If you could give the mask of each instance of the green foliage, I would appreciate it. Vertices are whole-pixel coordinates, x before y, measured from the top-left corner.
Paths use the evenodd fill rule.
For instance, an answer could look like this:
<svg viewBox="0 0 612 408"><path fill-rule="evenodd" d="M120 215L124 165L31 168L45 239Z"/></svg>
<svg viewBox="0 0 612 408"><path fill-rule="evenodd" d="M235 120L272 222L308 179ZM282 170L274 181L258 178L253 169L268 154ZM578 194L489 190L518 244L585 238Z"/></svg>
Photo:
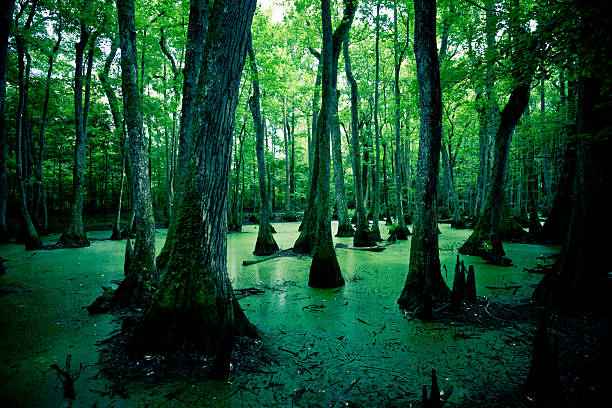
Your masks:
<svg viewBox="0 0 612 408"><path fill-rule="evenodd" d="M610 34L604 29L610 15L598 16L603 23L594 24L596 9L577 12L576 1L529 0L521 3L484 1L481 8L468 3L439 0L438 5L438 35L440 47L443 34L447 34L447 52L441 70L444 142L450 149L454 181L461 202L470 207L478 180L481 119L478 112L495 104L502 107L513 86L512 71L533 40L538 43L539 77L545 82L533 88L530 111L517 128L509 161L510 195L515 194L524 177L521 169L525 144L533 144L541 191L546 178L554 181L563 158L560 153L572 133L567 130L575 119L569 84L579 76L608 69ZM15 185L15 115L18 97L18 74L14 35L24 36L31 59L27 110L33 145L33 159L37 156L49 57L62 19L62 42L53 66L45 136L45 158L42 167L51 212L66 210L71 193L74 134L74 48L82 22L91 32L95 47L88 130L88 163L86 169L86 210L93 213L114 211L122 169L122 132L114 127L107 100L98 78L117 32L115 3L108 0L40 1L30 30L24 30L25 13L12 30L8 60L7 89L8 178ZM306 0L284 0L273 7L283 7L283 21L271 20L272 13L259 7L251 27L262 92L262 107L266 128L266 152L275 209L285 206L285 156L283 134L285 111L290 123L294 117L295 189L292 196L298 210L304 208L309 184L309 139L312 132L312 110L318 62L309 49L321 50L319 3ZM189 1L156 0L152 2L136 1L137 42L142 107L146 134L150 142L151 180L154 203L158 218L167 215L169 190L176 166ZM413 46L414 15L411 0L381 0L380 28L380 117L382 142L388 147L386 163L389 195L393 188L391 151L395 151L395 114L393 92L395 49L401 50L407 42L400 74L400 113L403 190L407 194L406 211L410 213L416 166L420 114ZM362 0L350 32L350 53L359 91L360 151L370 157L363 164L369 171L373 168L374 52L374 35L377 2ZM259 206L254 130L248 104L251 91L251 76L246 63L240 86L240 100L236 116L229 200L235 211L252 212ZM354 199L351 162L346 132L350 132L350 92L340 57L338 84L343 157L349 206ZM120 98L120 67L118 54L110 67L109 82ZM341 0L332 3L333 24L338 25L342 9ZM398 37L395 41L392 7L398 7ZM29 185L34 185L35 160L30 166ZM519 34L513 32L512 23L524 28ZM162 31L168 56L161 50ZM546 99L544 109L540 109L540 94ZM591 24L584 29L581 19Z"/></svg>

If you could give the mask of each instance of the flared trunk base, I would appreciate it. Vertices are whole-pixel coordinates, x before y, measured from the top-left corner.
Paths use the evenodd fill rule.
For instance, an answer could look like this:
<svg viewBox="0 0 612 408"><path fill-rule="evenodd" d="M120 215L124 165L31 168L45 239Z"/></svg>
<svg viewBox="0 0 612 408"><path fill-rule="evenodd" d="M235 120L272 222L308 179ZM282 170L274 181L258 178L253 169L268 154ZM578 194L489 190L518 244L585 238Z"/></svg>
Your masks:
<svg viewBox="0 0 612 408"><path fill-rule="evenodd" d="M326 244L326 248L317 248L315 251L310 269L308 285L315 288L335 288L343 286L346 282L342 276L339 264L333 248Z"/></svg>
<svg viewBox="0 0 612 408"><path fill-rule="evenodd" d="M492 264L502 266L510 266L513 262L508 258L506 258L501 239L495 234L483 231L477 228L472 233L468 239L458 250L459 253L463 255L478 256L486 260Z"/></svg>
<svg viewBox="0 0 612 408"><path fill-rule="evenodd" d="M279 250L278 246L274 239L270 235L269 239L264 239L260 240L258 237L256 244L253 254L258 256L267 255L271 255Z"/></svg>
<svg viewBox="0 0 612 408"><path fill-rule="evenodd" d="M376 241L369 230L370 229L357 227L355 234L353 238L353 246L358 247L371 247L376 245Z"/></svg>
<svg viewBox="0 0 612 408"><path fill-rule="evenodd" d="M410 272L405 285L397 302L401 310L410 311L415 311L419 317L427 319L431 318L431 308L450 302L451 296L450 290L440 275L439 280L432 282L427 289L425 280L420 277L415 273Z"/></svg>
<svg viewBox="0 0 612 408"><path fill-rule="evenodd" d="M338 237L353 237L355 233L355 231L351 224L347 222L343 224L339 224L337 232L335 236Z"/></svg>
<svg viewBox="0 0 612 408"><path fill-rule="evenodd" d="M70 232L64 232L58 241L55 245L58 248L75 248L90 247L90 242L86 236L84 231L78 232L72 231Z"/></svg>

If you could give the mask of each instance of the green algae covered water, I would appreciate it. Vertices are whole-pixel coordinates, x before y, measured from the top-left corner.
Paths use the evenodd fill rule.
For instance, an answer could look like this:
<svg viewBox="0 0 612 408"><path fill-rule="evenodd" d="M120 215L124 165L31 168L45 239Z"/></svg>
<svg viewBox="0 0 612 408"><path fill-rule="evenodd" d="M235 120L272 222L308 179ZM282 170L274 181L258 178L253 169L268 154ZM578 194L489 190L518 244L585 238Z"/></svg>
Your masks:
<svg viewBox="0 0 612 408"><path fill-rule="evenodd" d="M99 347L95 344L120 329L120 322L111 315L89 316L85 308L113 281L121 279L125 241L93 241L90 248L25 252L22 245L0 245L0 257L6 259L7 274L0 277L0 407L46 407L69 406L62 396L62 386L50 365L55 363L63 368L66 356L71 353L73 373L82 364L82 374L75 384L76 397L72 407L207 406L231 407L264 406L327 406L347 404L358 406L407 406L418 399L423 384L428 384L432 367L437 370L440 388L452 392L449 401L459 404L477 392L488 390L491 394L523 382L529 365L529 335L534 328L518 322L498 330L463 324L426 323L408 319L398 308L396 302L406 278L410 241L399 241L380 253L336 249L346 284L343 288L326 290L314 289L307 286L310 257L279 258L250 266L242 266L242 260L251 259L258 227L245 225L243 231L228 236L228 270L235 288L262 288L263 294L248 296L240 301L248 317L264 333L263 346L267 362L256 370L233 372L227 382L176 379L152 386L145 381L127 385L127 395L111 395L109 382L98 370ZM478 295L507 304L525 302L541 277L523 270L535 266L537 258L556 254L559 248L539 245L505 244L506 253L515 266L505 268L488 265L478 258L462 257L466 264L475 266ZM457 247L469 236L470 230L455 230L440 224L440 257L446 282L452 284ZM297 237L298 223L275 223L277 242L282 249L290 248ZM166 230L159 230L156 243L159 251L164 241ZM107 238L109 232L91 232L89 238ZM336 242L351 245L352 238L335 238ZM58 237L50 235L46 243L53 243ZM387 228L381 224L384 236Z"/></svg>

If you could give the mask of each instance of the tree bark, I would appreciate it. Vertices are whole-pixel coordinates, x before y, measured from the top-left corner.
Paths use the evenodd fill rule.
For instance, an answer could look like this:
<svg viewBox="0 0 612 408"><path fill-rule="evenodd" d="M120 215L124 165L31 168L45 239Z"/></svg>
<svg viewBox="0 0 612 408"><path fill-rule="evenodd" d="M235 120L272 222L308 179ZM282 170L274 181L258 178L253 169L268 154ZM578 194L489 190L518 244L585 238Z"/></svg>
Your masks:
<svg viewBox="0 0 612 408"><path fill-rule="evenodd" d="M350 237L354 236L354 232L349 215L344 182L344 172L342 160L341 139L338 115L338 94L334 87L332 91L331 124L332 150L334 185L334 194L338 216L338 229L336 235L338 237ZM336 70L337 68L337 58L336 60Z"/></svg>
<svg viewBox="0 0 612 408"><path fill-rule="evenodd" d="M300 227L300 234L294 245L294 251L300 253L309 254L313 252L316 241L319 235L318 231L317 214L320 204L319 191L318 187L320 172L320 159L321 149L319 145L320 139L318 122L319 124L321 115L320 113L316 120L317 126L317 134L312 141L314 148L308 198L307 204L302 223ZM347 34L355 14L356 9L356 5L346 0L345 7L341 22L334 32L330 41L332 43L331 47L332 56L330 60L331 68L331 79L332 92L335 92L335 84L337 80L338 60L341 47L344 38ZM319 68L317 76L317 81L319 81L319 73L322 79L322 67L321 54L310 47L310 51L319 61ZM332 124L327 124L328 129ZM325 109L332 109L331 106ZM323 101L321 108L323 111Z"/></svg>
<svg viewBox="0 0 612 408"><path fill-rule="evenodd" d="M137 70L136 32L133 0L117 0L117 5L121 54L121 61L122 89L125 121L129 143L129 153L132 178L132 189L134 193L134 226L135 240L133 253L128 266L125 271L125 277L115 292L114 299L118 306L142 306L148 304L153 288L158 284L158 274L155 265L155 225L152 206L148 167L148 157L146 149L146 139L144 134L139 92Z"/></svg>
<svg viewBox="0 0 612 408"><path fill-rule="evenodd" d="M495 152L493 170L484 211L479 217L474 230L468 239L459 249L459 254L479 256L493 263L503 265L509 265L510 261L506 258L502 243L502 215L505 197L504 192L508 158L510 147L510 140L515 127L528 102L531 76L533 72L533 67L527 67L526 78L514 88L507 103L502 112L500 122L495 139Z"/></svg>
<svg viewBox="0 0 612 408"><path fill-rule="evenodd" d="M314 92L312 104L313 114L312 127L312 135L309 135L308 153L309 157L309 185L306 205L301 223L298 229L301 232L293 247L297 253L307 254L311 254L314 247L314 243L316 238L316 215L315 206L317 190L318 164L318 140L316 136L316 130L318 121L319 113L318 103L319 99L319 88L321 84L321 72L320 53L312 48L308 48L310 52L318 61Z"/></svg>
<svg viewBox="0 0 612 408"><path fill-rule="evenodd" d="M537 176L535 169L535 142L533 139L530 127L529 125L525 136L526 150L526 156L523 164L526 180L527 192L526 203L528 219L529 234L535 237L540 233L542 227L539 219L537 201L537 187L538 183ZM528 117L529 111L529 107L528 105L524 114Z"/></svg>
<svg viewBox="0 0 612 408"><path fill-rule="evenodd" d="M344 60L347 79L349 82L351 90L351 151L355 190L356 204L356 223L355 232L353 240L353 246L358 247L367 247L375 245L375 241L371 234L364 204L362 169L359 135L359 119L358 114L359 106L359 98L357 81L353 75L352 70L349 51L349 36L347 35L344 40L343 45Z"/></svg>
<svg viewBox="0 0 612 408"><path fill-rule="evenodd" d="M383 183L383 201L385 208L385 214L386 222L385 224L389 226L393 224L391 216L390 206L388 198L387 170L386 165L387 161L386 156L386 143L384 142L382 143L383 151L382 167ZM394 170L392 165L392 174Z"/></svg>
<svg viewBox="0 0 612 408"><path fill-rule="evenodd" d="M296 106L292 105L291 114L291 126L290 131L288 130L290 142L290 156L291 154L289 170L290 190L290 196L292 197L293 215L297 218L295 214L295 200L294 196L296 191L295 178L295 127L296 123L295 118L295 107Z"/></svg>
<svg viewBox="0 0 612 408"><path fill-rule="evenodd" d="M279 248L272 234L270 223L270 201L268 197L268 187L266 181L265 147L264 144L264 133L261 116L260 93L258 73L255 54L252 44L252 36L250 34L247 47L250 63L250 67L252 72L253 94L249 100L249 104L253 118L256 136L256 150L260 199L260 212L258 234L254 252L255 255L269 255L279 250Z"/></svg>
<svg viewBox="0 0 612 408"><path fill-rule="evenodd" d="M9 241L9 234L6 219L6 212L8 197L7 163L6 158L6 127L5 116L6 94L6 81L7 59L9 30L11 26L15 0L6 0L1 8L0 21L0 243L5 243Z"/></svg>
<svg viewBox="0 0 612 408"><path fill-rule="evenodd" d="M450 155L452 131L445 142L444 128L442 128L442 138L443 142L441 147L442 159L442 164L446 180L450 194L451 202L453 209L453 219L452 226L457 229L461 229L465 228L465 223L462 216L458 198L458 194L454 180L453 173L453 168ZM448 43L448 38L450 27L449 18L444 18L442 40L439 55L440 68L442 68L446 60L446 55Z"/></svg>
<svg viewBox="0 0 612 408"><path fill-rule="evenodd" d="M395 119L395 142L394 171L395 197L396 221L397 225L393 232L396 239L406 240L410 232L406 225L405 221L402 196L401 157L400 118L401 114L400 103L400 88L399 83L401 66L404 56L409 44L409 19L407 19L406 36L406 42L402 50L398 56L398 35L397 12L397 6L395 3L394 8L394 40L395 44L394 49L395 66L394 87Z"/></svg>
<svg viewBox="0 0 612 408"><path fill-rule="evenodd" d="M437 199L440 151L442 132L442 103L436 37L436 2L427 0L415 0L415 38L414 47L421 108L420 119L421 120L417 169L416 200L416 211L413 227L414 232L411 241L409 268L404 288L398 302L403 310L414 310L420 307L422 318L427 319L432 315L432 304L447 301L450 297L450 291L443 279L440 270L437 224Z"/></svg>
<svg viewBox="0 0 612 408"><path fill-rule="evenodd" d="M53 64L61 42L62 36L62 19L60 15L58 18L58 26L57 31L58 37L54 47L48 59L49 63L45 85L45 95L42 112L39 140L39 147L36 177L36 184L34 208L34 217L37 221L44 234L48 228L48 224L46 206L45 193L42 168L43 168L45 149L45 134L48 110L48 104L50 97L50 89Z"/></svg>
<svg viewBox="0 0 612 408"><path fill-rule="evenodd" d="M547 216L549 215L552 205L553 196L551 171L550 166L552 162L551 157L551 153L549 150L549 141L545 133L546 131L546 122L542 121L541 125L542 161L542 179L545 190L545 199L542 213ZM540 78L540 113L542 118L546 113L545 81L544 78Z"/></svg>
<svg viewBox="0 0 612 408"><path fill-rule="evenodd" d="M332 122L334 90L334 76L337 72L338 59L341 45L351 25L356 9L356 3L351 0L344 0L345 9L342 20L336 31L332 35L331 9L329 0L321 0L322 36L321 66L322 90L321 110L317 128L318 152L317 207L317 239L314 248L308 283L310 287L325 288L330 288L342 286L344 282L333 244L329 206L330 202L330 133L332 129Z"/></svg>
<svg viewBox="0 0 612 408"><path fill-rule="evenodd" d="M478 111L479 115L479 169L477 187L476 202L474 208L474 216L478 217L483 213L486 201L491 173L490 158L491 143L495 140L495 134L499 121L499 108L493 92L495 81L494 75L495 69L496 48L497 22L497 17L494 11L494 0L486 0L485 5L485 26L486 48L485 54L486 66L486 83L484 87L484 92L479 95L483 99Z"/></svg>
<svg viewBox="0 0 612 408"><path fill-rule="evenodd" d="M611 190L608 164L612 149L608 129L610 129L612 115L610 90L604 90L602 85L607 74L594 73L590 78L580 77L578 91L578 104L576 152L576 166L573 182L572 199L573 205L569 225L561 252L551 272L545 275L533 295L534 299L545 305L573 311L577 309L599 311L609 310L609 265L604 254L609 250L607 241L601 238L601 231L607 231L611 223L608 217L601 215L607 212L608 202L601 197L602 192Z"/></svg>
<svg viewBox="0 0 612 408"><path fill-rule="evenodd" d="M547 219L538 235L538 239L545 242L550 242L554 244L562 244L569 228L573 205L573 197L572 188L576 170L576 142L569 142L565 150L565 158L563 164L557 192L555 196L551 210Z"/></svg>
<svg viewBox="0 0 612 408"><path fill-rule="evenodd" d="M185 57L181 119L179 133L179 144L178 161L174 189L174 204L180 202L184 180L186 179L190 157L193 149L194 117L195 119L197 85L202 64L203 47L207 36L209 21L209 6L210 0L191 0L190 5L189 22L187 36L187 43ZM177 215L174 210L171 218L165 243L156 260L158 269L162 274L165 269L170 253L169 245L174 239L178 225L173 219Z"/></svg>
<svg viewBox="0 0 612 408"><path fill-rule="evenodd" d="M84 196L84 176L86 160L86 151L87 147L86 134L87 118L83 103L83 66L84 52L88 42L90 34L85 25L82 21L80 24L80 41L76 44L74 101L75 111L75 123L76 133L73 174L73 189L69 219L64 231L57 243L55 247L62 248L71 248L86 247L90 245L86 235L82 219Z"/></svg>
<svg viewBox="0 0 612 408"><path fill-rule="evenodd" d="M221 377L229 374L229 361L235 335L254 334L254 327L248 322L234 296L227 271L227 203L231 162L231 144L240 77L244 63L251 23L255 8L255 0L229 0L213 3L208 33L204 47L201 72L198 82L196 129L186 178L174 222L178 223L177 233L170 244L170 254L166 270L152 304L145 313L132 338L132 349L141 352L152 350L172 353L183 349L194 349L215 357L213 371Z"/></svg>
<svg viewBox="0 0 612 408"><path fill-rule="evenodd" d="M166 172L165 176L166 180L166 191L167 203L166 208L167 222L169 223L172 216L172 211L174 199L174 159L173 161L174 153L175 133L176 113L173 108L169 115L172 122L172 126L171 137L166 126L164 125L166 158L165 168ZM172 54L168 48L166 42L163 26L160 30L160 39L159 43L162 51L170 63L172 74L173 93L171 106L175 106L179 97L178 81L181 71ZM164 65L164 82L166 73L165 64ZM164 88L164 97L166 97L166 91Z"/></svg>
<svg viewBox="0 0 612 408"><path fill-rule="evenodd" d="M118 240L122 239L121 222L121 211L125 173L127 146L121 112L122 107L112 86L109 79L109 75L112 64L119 46L118 37L113 37L111 44L111 48L109 54L106 59L104 67L98 76L101 83L111 111L111 115L115 129L115 133L120 136L120 141L122 161L119 190L116 215L110 240Z"/></svg>
<svg viewBox="0 0 612 408"><path fill-rule="evenodd" d="M26 249L29 250L41 249L43 246L31 218L28 208L27 196L25 183L24 166L26 161L24 145L28 143L25 138L28 131L27 127L26 112L27 89L26 82L28 81L29 69L27 75L24 60L27 54L26 42L24 36L20 34L15 37L18 57L18 105L16 111L16 122L15 126L16 136L16 172L19 194L19 204L23 225L23 235ZM33 1L27 20L23 28L24 32L29 29L32 23L37 3L37 1Z"/></svg>
<svg viewBox="0 0 612 408"><path fill-rule="evenodd" d="M379 174L380 162L380 131L378 114L379 106L379 90L380 52L379 48L380 36L380 1L378 1L376 6L377 10L376 18L375 51L375 72L374 111L375 143L375 160L374 167L371 171L372 175L372 205L373 223L371 229L373 237L377 241L381 240L379 223L380 217L380 189L379 182L380 178Z"/></svg>
<svg viewBox="0 0 612 408"><path fill-rule="evenodd" d="M308 152L309 166L310 174L312 179L312 174L314 163L314 159L316 148L316 141L317 125L319 113L319 108L318 103L320 99L320 95L319 91L321 84L321 72L318 66L315 82L313 94L312 107L312 125L311 134L309 134Z"/></svg>
<svg viewBox="0 0 612 408"><path fill-rule="evenodd" d="M290 127L287 111L287 104L286 97L283 97L283 133L284 143L285 165L285 213L282 217L288 221L295 221L295 214L292 195L291 184L292 180L291 171L291 151L293 142L292 140L291 125Z"/></svg>
<svg viewBox="0 0 612 408"><path fill-rule="evenodd" d="M513 67L512 76L514 83L514 87L500 117L500 122L495 135L495 152L492 173L485 206L483 212L479 217L474 230L468 239L459 249L460 254L479 256L493 263L507 266L511 264L510 260L504 257L505 253L502 244L502 216L505 197L506 174L512 134L529 101L530 86L537 62L535 54L537 34L529 34L524 31L519 33L519 27L514 27L515 56L516 63Z"/></svg>

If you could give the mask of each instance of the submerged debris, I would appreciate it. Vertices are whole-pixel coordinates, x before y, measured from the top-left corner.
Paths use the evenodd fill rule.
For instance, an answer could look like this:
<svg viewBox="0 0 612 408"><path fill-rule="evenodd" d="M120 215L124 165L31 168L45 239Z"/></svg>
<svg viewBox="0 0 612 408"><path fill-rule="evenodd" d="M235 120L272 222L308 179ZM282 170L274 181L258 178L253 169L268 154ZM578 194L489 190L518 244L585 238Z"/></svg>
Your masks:
<svg viewBox="0 0 612 408"><path fill-rule="evenodd" d="M49 365L51 369L55 370L59 379L62 383L63 389L63 395L65 399L74 400L75 398L74 382L80 377L83 367L80 363L77 373L73 375L71 372L71 354L68 354L65 365L65 369L62 369L56 364Z"/></svg>

